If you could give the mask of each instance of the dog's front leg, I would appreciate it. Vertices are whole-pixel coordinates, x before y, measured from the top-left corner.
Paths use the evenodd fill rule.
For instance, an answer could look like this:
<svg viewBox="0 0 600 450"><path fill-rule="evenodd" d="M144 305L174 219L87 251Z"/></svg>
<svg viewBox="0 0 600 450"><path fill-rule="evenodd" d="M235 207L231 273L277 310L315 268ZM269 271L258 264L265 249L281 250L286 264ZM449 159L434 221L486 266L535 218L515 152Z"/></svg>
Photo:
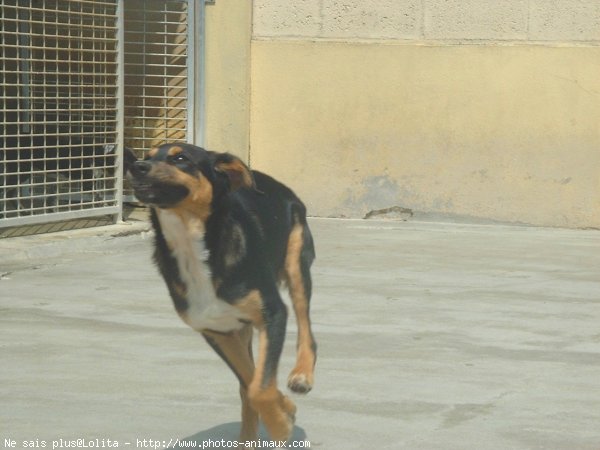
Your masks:
<svg viewBox="0 0 600 450"><path fill-rule="evenodd" d="M239 331L225 334L208 331L203 331L202 334L211 347L216 351L232 370L238 379L240 384L240 395L242 403L242 407L241 411L242 421L240 433L240 442L253 441L257 439L258 423L258 414L251 405L248 396L248 387L253 380L254 366L252 352L252 335L253 331L251 325L247 325Z"/></svg>
<svg viewBox="0 0 600 450"><path fill-rule="evenodd" d="M240 395L242 403L242 409L241 414L242 418L242 422L240 434L240 441L243 442L251 441L257 438L258 424L258 414L252 407L248 395L248 388L251 378L244 383L240 382ZM241 344L247 348L247 354L253 363L253 357L252 342L253 330L252 325L246 325L240 332Z"/></svg>
<svg viewBox="0 0 600 450"><path fill-rule="evenodd" d="M287 441L291 436L294 423L296 408L293 402L279 391L277 387L277 368L283 347L285 335L287 316L287 309L278 295L267 303L263 298L262 321L258 325L259 332L258 355L255 372L248 389L248 394L251 405L259 414L272 439L276 441Z"/></svg>

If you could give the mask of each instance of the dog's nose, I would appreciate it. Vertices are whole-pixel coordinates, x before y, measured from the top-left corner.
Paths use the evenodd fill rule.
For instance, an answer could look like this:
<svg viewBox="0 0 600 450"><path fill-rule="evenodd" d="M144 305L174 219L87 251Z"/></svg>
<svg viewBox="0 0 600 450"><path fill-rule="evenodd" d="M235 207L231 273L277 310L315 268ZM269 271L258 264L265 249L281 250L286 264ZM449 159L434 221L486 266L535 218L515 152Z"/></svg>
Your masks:
<svg viewBox="0 0 600 450"><path fill-rule="evenodd" d="M141 176L145 175L149 173L151 169L151 163L147 161L136 161L133 165L132 170L131 170L134 176Z"/></svg>

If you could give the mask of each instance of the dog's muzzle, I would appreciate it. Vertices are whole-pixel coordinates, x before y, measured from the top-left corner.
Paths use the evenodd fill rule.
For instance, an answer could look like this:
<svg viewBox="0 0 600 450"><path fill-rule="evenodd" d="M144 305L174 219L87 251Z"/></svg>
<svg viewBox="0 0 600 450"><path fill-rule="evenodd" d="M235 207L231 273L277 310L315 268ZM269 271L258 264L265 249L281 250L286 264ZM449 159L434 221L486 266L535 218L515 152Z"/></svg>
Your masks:
<svg viewBox="0 0 600 450"><path fill-rule="evenodd" d="M161 208L167 208L172 207L188 195L189 191L185 186L159 179L152 175L153 162L149 161L136 161L130 168L131 179L130 180L136 198L143 203Z"/></svg>
<svg viewBox="0 0 600 450"><path fill-rule="evenodd" d="M137 161L132 165L130 170L133 177L137 178L145 176L151 171L152 167L152 163L147 161Z"/></svg>

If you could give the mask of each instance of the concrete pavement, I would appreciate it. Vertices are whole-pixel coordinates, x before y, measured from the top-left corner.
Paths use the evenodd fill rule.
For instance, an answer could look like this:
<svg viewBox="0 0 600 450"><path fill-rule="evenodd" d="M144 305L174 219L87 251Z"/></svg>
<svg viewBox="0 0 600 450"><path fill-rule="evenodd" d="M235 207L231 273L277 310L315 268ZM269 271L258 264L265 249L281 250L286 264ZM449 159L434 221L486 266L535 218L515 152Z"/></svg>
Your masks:
<svg viewBox="0 0 600 450"><path fill-rule="evenodd" d="M305 397L295 396L298 408L295 438L319 449L600 449L600 232L508 226L417 222L313 219L311 223L317 246L312 314L319 350L315 389ZM237 438L239 403L235 378L198 335L178 320L164 286L150 260L151 240L144 223L0 241L0 444L22 448L30 441L65 444L80 437L87 446L118 442L121 448L139 448L151 440L165 447L171 439L189 439L196 443ZM283 386L293 363L295 323L291 320L279 377Z"/></svg>

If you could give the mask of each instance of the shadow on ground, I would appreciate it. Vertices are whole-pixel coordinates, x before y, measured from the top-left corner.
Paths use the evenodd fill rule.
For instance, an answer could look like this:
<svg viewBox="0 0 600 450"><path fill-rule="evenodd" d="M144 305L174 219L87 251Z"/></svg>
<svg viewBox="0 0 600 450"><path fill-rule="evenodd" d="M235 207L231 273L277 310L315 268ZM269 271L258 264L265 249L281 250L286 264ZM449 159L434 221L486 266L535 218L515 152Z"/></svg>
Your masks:
<svg viewBox="0 0 600 450"><path fill-rule="evenodd" d="M231 422L225 423L197 433L191 436L181 439L181 443L169 448L195 448L199 449L206 448L217 448L214 444L218 441L220 444L223 439L226 444L220 448L236 448L232 442L238 442L241 422ZM303 428L294 425L292 436L288 442L288 447L292 447L291 442L303 442L307 440L307 435ZM270 441L270 437L264 427L261 423L259 430L258 437L262 445L256 445L256 448L272 448L264 441ZM243 448L243 443L239 442L238 448Z"/></svg>

